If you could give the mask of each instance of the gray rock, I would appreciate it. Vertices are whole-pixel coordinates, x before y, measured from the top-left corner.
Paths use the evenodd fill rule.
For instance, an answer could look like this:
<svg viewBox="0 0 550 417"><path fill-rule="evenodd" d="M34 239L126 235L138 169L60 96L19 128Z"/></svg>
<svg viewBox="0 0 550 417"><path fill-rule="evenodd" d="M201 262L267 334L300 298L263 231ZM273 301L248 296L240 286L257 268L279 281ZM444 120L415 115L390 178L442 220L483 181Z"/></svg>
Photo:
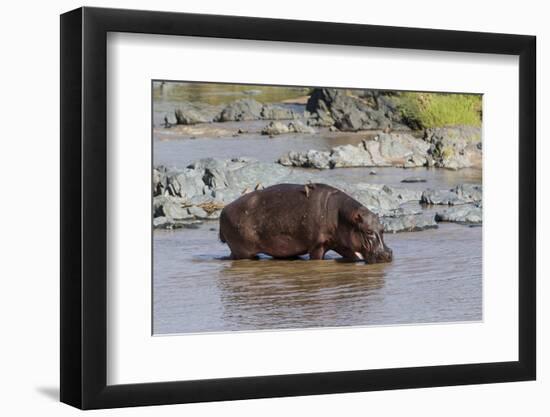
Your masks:
<svg viewBox="0 0 550 417"><path fill-rule="evenodd" d="M407 177L400 181L403 183L425 183L427 180L425 178L417 177Z"/></svg>
<svg viewBox="0 0 550 417"><path fill-rule="evenodd" d="M195 206L192 206L187 208L188 214L193 217L200 219L206 219L210 216L209 215L203 208Z"/></svg>
<svg viewBox="0 0 550 417"><path fill-rule="evenodd" d="M178 202L171 200L167 200L163 206L163 211L165 216L175 220L183 220L193 218L188 211L182 206L182 202Z"/></svg>
<svg viewBox="0 0 550 417"><path fill-rule="evenodd" d="M203 182L202 177L203 173L201 172L189 169L185 169L182 171L172 171L166 173L166 186L163 195L186 198L204 192L205 185Z"/></svg>
<svg viewBox="0 0 550 417"><path fill-rule="evenodd" d="M394 196L402 202L420 202L422 197L423 191L414 189L384 185L383 190L390 195Z"/></svg>
<svg viewBox="0 0 550 417"><path fill-rule="evenodd" d="M175 114L175 112L171 113L167 113L164 118L164 123L165 121L164 127L170 127L170 125L173 125L178 124L178 120Z"/></svg>
<svg viewBox="0 0 550 417"><path fill-rule="evenodd" d="M227 187L228 182L226 177L226 173L228 168L227 162L222 160L211 158L201 160L197 165L193 166L195 170L202 170L202 182L207 186L212 189L216 189L223 188Z"/></svg>
<svg viewBox="0 0 550 417"><path fill-rule="evenodd" d="M185 200L179 197L165 196L158 196L153 198L153 217L165 217L176 220L182 220L192 218L184 207L185 203Z"/></svg>
<svg viewBox="0 0 550 417"><path fill-rule="evenodd" d="M262 113L263 105L254 99L247 98L247 99L237 100L230 103L223 108L217 120L221 122L230 121L238 121L257 120L262 118Z"/></svg>
<svg viewBox="0 0 550 417"><path fill-rule="evenodd" d="M479 184L461 184L450 190L438 190L428 189L423 192L421 198L421 203L432 205L458 205L470 203L480 203L482 200L482 186Z"/></svg>
<svg viewBox="0 0 550 417"><path fill-rule="evenodd" d="M269 104L263 104L251 98L247 98L234 101L226 105L214 120L222 122L231 121L269 120L287 120L294 119L298 116L291 108Z"/></svg>
<svg viewBox="0 0 550 417"><path fill-rule="evenodd" d="M331 163L330 153L321 151L311 150L305 152L296 152L292 151L280 157L278 163L285 166L291 166L309 168L326 169L331 168L330 161Z"/></svg>
<svg viewBox="0 0 550 417"><path fill-rule="evenodd" d="M481 167L482 163L481 128L470 126L459 126L457 127L451 127L427 129L424 136L424 140L431 145L429 153L433 159L433 164L437 167L441 167L455 170L468 167Z"/></svg>
<svg viewBox="0 0 550 417"><path fill-rule="evenodd" d="M382 188L375 185L367 184L362 183L351 186L340 187L347 193L376 214L383 215L389 215L399 209L401 202L397 197L386 192Z"/></svg>
<svg viewBox="0 0 550 417"><path fill-rule="evenodd" d="M325 152L319 152L314 150L312 151L307 151L306 158L311 167L319 169L326 169L331 167L331 162L329 154Z"/></svg>
<svg viewBox="0 0 550 417"><path fill-rule="evenodd" d="M330 167L333 168L352 167L375 166L373 159L363 144L356 146L348 144L339 146L332 149L329 154Z"/></svg>
<svg viewBox="0 0 550 417"><path fill-rule="evenodd" d="M464 201L460 200L458 196L455 192L448 190L438 190L428 189L423 192L421 198L421 203L431 205L447 205L464 204Z"/></svg>
<svg viewBox="0 0 550 417"><path fill-rule="evenodd" d="M155 217L153 220L153 227L156 228L164 228L169 221L171 220L164 216L158 216L160 217Z"/></svg>
<svg viewBox="0 0 550 417"><path fill-rule="evenodd" d="M288 126L289 131L292 132L297 133L312 134L316 133L315 129L310 126L306 125L302 122L300 120L296 120L289 123Z"/></svg>
<svg viewBox="0 0 550 417"><path fill-rule="evenodd" d="M272 121L266 126L261 130L261 134L264 135L276 135L289 133L290 131L289 127L284 123L277 121Z"/></svg>
<svg viewBox="0 0 550 417"><path fill-rule="evenodd" d="M426 154L429 144L408 134L399 134L382 134L373 140L363 140L359 145L343 145L335 147L328 151L320 151L312 150L305 152L290 152L279 158L278 162L283 165L301 167L311 167L323 169L349 167L369 167L374 166L381 167L388 166L411 167L418 167L426 164ZM328 163L319 164L313 162L312 157L319 161L328 161Z"/></svg>
<svg viewBox="0 0 550 417"><path fill-rule="evenodd" d="M438 228L434 214L423 213L421 214L407 214L399 216L386 216L379 218L382 224L386 233L410 232L421 231L429 229Z"/></svg>
<svg viewBox="0 0 550 417"><path fill-rule="evenodd" d="M267 105L263 105L261 112L261 118L268 120L284 120L293 119L297 117L297 116L292 109L285 107L278 106L266 104Z"/></svg>
<svg viewBox="0 0 550 417"><path fill-rule="evenodd" d="M459 199L463 200L465 202L471 202L476 203L481 202L482 198L482 184L472 184L464 183L466 184L461 184L455 187L452 191L456 193Z"/></svg>
<svg viewBox="0 0 550 417"><path fill-rule="evenodd" d="M281 182L291 173L290 169L277 164L261 162L254 162L228 172L226 174L228 181L228 188L230 188L242 192L249 188L250 192L259 186L267 187Z"/></svg>
<svg viewBox="0 0 550 417"><path fill-rule="evenodd" d="M393 166L413 167L417 167L426 165L426 155L430 147L427 143L409 134L395 133L381 133L378 140L379 146L379 153L385 161Z"/></svg>
<svg viewBox="0 0 550 417"><path fill-rule="evenodd" d="M466 205L458 206L436 212L436 220L442 222L455 222L469 224L482 224L482 208L477 206L468 204Z"/></svg>
<svg viewBox="0 0 550 417"><path fill-rule="evenodd" d="M395 106L390 106L389 101L384 103L384 107L376 108L376 104L355 96L348 95L346 91L342 89L331 89L323 88L321 89L315 89L308 100L306 107L307 111L316 115L319 125L324 126L329 126L333 125L340 130L345 131L354 131L370 129L382 129L393 126L397 120L401 120L401 117Z"/></svg>
<svg viewBox="0 0 550 417"><path fill-rule="evenodd" d="M201 123L209 123L214 121L217 119L220 109L216 106L212 106L202 103L191 103L185 102L180 104L180 108L176 109L174 114L177 124L190 125Z"/></svg>
<svg viewBox="0 0 550 417"><path fill-rule="evenodd" d="M163 195L167 185L166 173L166 169L163 167L157 167L153 169L152 180L153 196Z"/></svg>
<svg viewBox="0 0 550 417"><path fill-rule="evenodd" d="M238 190L234 188L234 189L213 190L211 196L216 200L221 202L225 205L226 205L230 203L238 198L242 195L242 190Z"/></svg>

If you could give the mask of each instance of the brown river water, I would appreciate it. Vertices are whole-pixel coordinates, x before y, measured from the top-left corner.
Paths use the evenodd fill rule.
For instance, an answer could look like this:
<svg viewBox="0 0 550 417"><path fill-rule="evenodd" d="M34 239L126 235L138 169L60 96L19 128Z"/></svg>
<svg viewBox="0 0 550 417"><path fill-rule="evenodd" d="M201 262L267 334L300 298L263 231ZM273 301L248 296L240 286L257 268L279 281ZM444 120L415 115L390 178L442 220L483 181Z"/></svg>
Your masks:
<svg viewBox="0 0 550 417"><path fill-rule="evenodd" d="M393 263L372 265L344 262L334 252L329 252L325 261L294 260L290 261L274 260L264 257L259 260L228 260L229 248L218 240L218 221L209 221L192 228L169 231L156 229L153 234L153 334L169 334L349 326L388 325L475 321L482 320L482 228L448 223L427 231L385 235L385 242L393 249L394 259ZM362 137L356 134L348 136L329 133L318 135L284 135L271 139L255 134L217 138L179 139L167 130L154 129L154 163L183 168L192 161L206 157L226 158L248 156L271 162L290 150L325 149L344 143L357 143ZM410 188L448 188L464 182L481 183L481 171L472 169L453 171L434 169L375 168L377 175L368 175L372 168L347 168L315 172L320 182L327 177L344 179L349 182L369 182L393 185L405 185ZM426 183L400 184L400 180L409 176L425 177ZM169 104L155 102L154 120L158 120Z"/></svg>

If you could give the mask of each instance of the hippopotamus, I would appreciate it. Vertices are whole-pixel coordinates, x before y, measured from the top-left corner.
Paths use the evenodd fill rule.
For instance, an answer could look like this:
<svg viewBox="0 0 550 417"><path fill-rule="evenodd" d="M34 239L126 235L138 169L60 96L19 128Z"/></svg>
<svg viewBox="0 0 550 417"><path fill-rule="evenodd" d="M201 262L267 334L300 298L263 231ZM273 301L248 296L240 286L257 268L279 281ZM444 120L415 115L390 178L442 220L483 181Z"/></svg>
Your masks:
<svg viewBox="0 0 550 417"><path fill-rule="evenodd" d="M260 254L265 254L277 259L288 259L308 254L311 260L322 260L327 251L332 250L349 260L376 263L392 261L392 250L384 244L383 235L384 230L377 216L360 203L345 193L329 185L317 183L304 185L296 184L279 184L245 194L223 208L220 217L220 240L229 245L232 259L254 259Z"/></svg>

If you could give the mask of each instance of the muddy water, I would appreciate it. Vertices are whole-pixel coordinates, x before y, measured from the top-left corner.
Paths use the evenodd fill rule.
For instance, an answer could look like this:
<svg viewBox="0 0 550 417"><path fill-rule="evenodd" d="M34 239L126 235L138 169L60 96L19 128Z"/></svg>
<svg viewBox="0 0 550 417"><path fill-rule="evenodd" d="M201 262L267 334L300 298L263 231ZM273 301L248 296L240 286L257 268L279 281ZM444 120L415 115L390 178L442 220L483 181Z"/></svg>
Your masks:
<svg viewBox="0 0 550 417"><path fill-rule="evenodd" d="M171 231L154 231L153 330L155 334L167 334L342 326L386 325L412 323L433 323L482 320L482 228L453 224L440 224L439 229L413 233L386 235L386 243L393 249L394 260L391 264L370 265L342 262L337 254L329 252L325 261L275 261L264 257L256 261L234 261L226 259L229 249L218 240L218 222L204 222L196 228ZM327 149L345 143L358 143L365 134L342 135L325 132L319 135L282 135L272 139L256 134L188 139L179 138L172 129L156 129L154 133L154 164L183 167L195 160L206 157L227 158L249 156L264 161L273 161L289 150ZM350 183L369 182L393 185L405 185L410 188L448 188L464 182L481 183L481 171L473 169L454 171L431 169L376 168L377 175L369 175L371 168L351 168L315 172L318 182L328 177L342 179ZM415 184L401 184L401 180L409 176L423 177L427 182ZM161 116L162 103L168 109L170 101L159 100L155 105L155 119ZM222 123L223 127L236 130L244 124ZM244 128L258 128L254 124L266 122L252 122Z"/></svg>
<svg viewBox="0 0 550 417"><path fill-rule="evenodd" d="M442 225L438 230L390 235L385 239L396 255L393 263L370 265L342 262L336 253L329 252L325 261L294 260L286 261L268 259L235 261L224 259L228 254L228 248L217 240L217 223L203 225L196 229L173 231L156 231L154 238L154 334L219 331L300 328L327 326L349 326L468 321L481 320L481 228L450 224Z"/></svg>

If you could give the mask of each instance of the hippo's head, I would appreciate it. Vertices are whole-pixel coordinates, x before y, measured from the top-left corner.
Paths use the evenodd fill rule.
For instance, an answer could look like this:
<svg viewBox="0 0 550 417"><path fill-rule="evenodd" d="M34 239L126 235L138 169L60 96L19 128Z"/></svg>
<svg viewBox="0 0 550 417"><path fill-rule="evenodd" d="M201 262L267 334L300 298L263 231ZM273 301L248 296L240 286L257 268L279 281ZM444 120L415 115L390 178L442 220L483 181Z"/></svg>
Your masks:
<svg viewBox="0 0 550 417"><path fill-rule="evenodd" d="M352 227L350 239L350 248L354 253L356 259L364 260L368 263L378 263L391 262L393 258L393 252L384 242L383 237L384 229L379 220L377 215L373 213L364 207L360 207L353 210L348 218Z"/></svg>

